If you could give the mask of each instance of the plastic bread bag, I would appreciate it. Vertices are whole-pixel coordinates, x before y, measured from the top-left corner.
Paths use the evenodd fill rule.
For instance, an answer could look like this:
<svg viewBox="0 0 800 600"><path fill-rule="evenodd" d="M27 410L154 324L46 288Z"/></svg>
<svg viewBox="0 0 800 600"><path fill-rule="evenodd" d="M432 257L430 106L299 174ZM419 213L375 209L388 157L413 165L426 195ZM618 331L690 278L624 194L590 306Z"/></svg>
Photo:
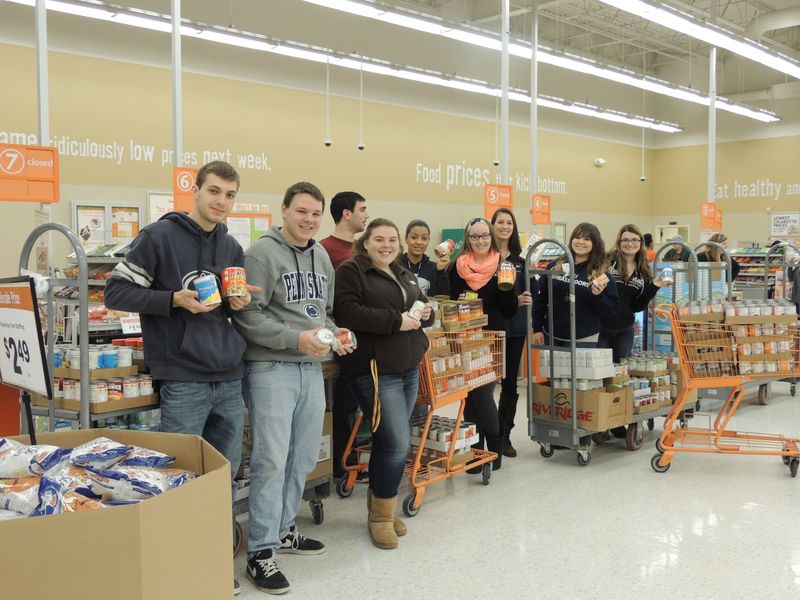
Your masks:
<svg viewBox="0 0 800 600"><path fill-rule="evenodd" d="M99 500L88 498L76 492L66 492L63 496L63 512L80 512L90 510L94 510L106 508L105 504Z"/></svg>
<svg viewBox="0 0 800 600"><path fill-rule="evenodd" d="M23 515L14 511L4 509L0 509L0 521L10 520L24 517L26 515Z"/></svg>
<svg viewBox="0 0 800 600"><path fill-rule="evenodd" d="M194 474L188 471L177 469L154 469L143 467L118 467L113 470L89 469L90 475L95 484L95 488L101 493L104 500L122 501L143 499L158 495L170 489L180 486L194 478Z"/></svg>
<svg viewBox="0 0 800 600"><path fill-rule="evenodd" d="M44 476L40 481L38 492L39 501L37 507L29 514L32 516L40 516L58 514L64 512L64 500L61 487L59 483Z"/></svg>
<svg viewBox="0 0 800 600"><path fill-rule="evenodd" d="M71 450L49 445L22 445L7 439L5 444L0 449L0 479L13 478L22 478L32 476L41 476L55 469L68 458Z"/></svg>
<svg viewBox="0 0 800 600"><path fill-rule="evenodd" d="M71 451L70 457L70 461L73 465L87 467L95 469L107 469L120 461L131 449L131 447L111 440L105 437L101 437L90 441L75 448Z"/></svg>
<svg viewBox="0 0 800 600"><path fill-rule="evenodd" d="M26 477L22 478L0 479L0 509L11 510L27 516L34 512L39 505L39 486L41 478L37 477Z"/></svg>
<svg viewBox="0 0 800 600"><path fill-rule="evenodd" d="M62 490L65 494L74 492L88 498L97 499L101 498L101 494L96 488L94 483L88 472L85 468L75 466L66 461L56 470L49 473L48 478L58 483Z"/></svg>
<svg viewBox="0 0 800 600"><path fill-rule="evenodd" d="M118 464L118 466L144 467L155 468L162 468L167 467L174 462L175 457L156 451L136 446L132 446L130 452Z"/></svg>

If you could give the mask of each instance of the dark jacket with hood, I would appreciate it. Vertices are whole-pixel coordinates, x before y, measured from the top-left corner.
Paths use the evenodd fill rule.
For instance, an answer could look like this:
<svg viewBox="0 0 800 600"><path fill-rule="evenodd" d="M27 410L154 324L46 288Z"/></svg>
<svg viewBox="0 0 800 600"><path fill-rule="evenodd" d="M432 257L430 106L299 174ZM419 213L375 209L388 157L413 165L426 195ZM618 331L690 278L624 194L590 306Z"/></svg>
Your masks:
<svg viewBox="0 0 800 600"><path fill-rule="evenodd" d="M281 228L274 226L245 252L245 266L249 283L262 288L261 292L253 294L253 302L233 315L234 325L247 342L245 360L264 362L321 362L325 357L307 355L297 349L300 332L321 327L336 328L332 319L334 271L330 258L323 246L313 239L302 249L291 244L284 235Z"/></svg>
<svg viewBox="0 0 800 600"><path fill-rule="evenodd" d="M115 267L105 289L105 306L110 309L140 313L147 362L154 379L184 381L231 381L242 377L245 342L230 323L228 306L225 301L212 312L193 314L186 310L172 307L172 293L186 288L193 289L193 280L202 275L214 275L221 292L221 272L228 267L242 267L244 263L242 247L228 234L225 224L219 224L210 232L206 232L184 212L169 212L155 223L144 228L134 241L124 260Z"/></svg>
<svg viewBox="0 0 800 600"><path fill-rule="evenodd" d="M370 360L375 358L379 375L401 373L419 365L429 344L423 330L399 331L402 324L402 313L408 310L415 301L427 302L413 273L396 263L391 266L397 280L373 266L368 256L357 255L340 266L336 274L336 286L334 304L334 314L338 324L356 332L357 348L352 354L338 357L342 373L349 376L370 374ZM435 320L432 313L430 318L422 323L423 327L428 326Z"/></svg>
<svg viewBox="0 0 800 600"><path fill-rule="evenodd" d="M601 330L610 333L633 327L634 321L634 314L644 310L656 295L659 289L650 278L646 278L643 274L637 271L632 274L628 279L624 278L615 260L609 268L608 273L616 287L618 295L618 303L614 313L601 317Z"/></svg>

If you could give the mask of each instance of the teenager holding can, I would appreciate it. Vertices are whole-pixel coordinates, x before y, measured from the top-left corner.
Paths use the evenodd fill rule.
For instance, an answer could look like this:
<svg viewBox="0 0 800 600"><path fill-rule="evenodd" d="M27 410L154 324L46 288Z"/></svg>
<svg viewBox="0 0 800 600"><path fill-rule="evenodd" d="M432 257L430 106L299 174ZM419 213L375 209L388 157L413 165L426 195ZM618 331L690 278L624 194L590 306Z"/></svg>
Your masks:
<svg viewBox="0 0 800 600"><path fill-rule="evenodd" d="M601 318L601 330L597 347L612 349L614 363L631 355L634 337L634 314L645 309L661 287L668 287L672 283L660 276L653 278L647 257L647 250L643 243L643 237L639 229L633 224L623 225L618 234L614 246L608 254L609 270L619 298L615 312Z"/></svg>
<svg viewBox="0 0 800 600"><path fill-rule="evenodd" d="M507 208L499 208L491 218L502 261L513 264L516 272L515 283L515 293L517 297L518 310L514 316L508 320L506 327L506 362L504 378L501 383L501 391L498 407L499 420L503 439L503 454L507 457L516 457L517 453L510 440L510 433L513 428L519 394L517 387L518 374L529 324L527 308L532 302L532 294L536 293L536 278L530 278L530 292L525 291L524 276L525 259L520 255L522 251L518 227L513 212Z"/></svg>
<svg viewBox="0 0 800 600"><path fill-rule="evenodd" d="M429 344L421 327L432 324L434 316L414 274L397 261L401 253L400 234L393 222L378 217L369 223L364 233L355 243L353 258L341 265L336 274L334 313L337 323L354 331L359 344L352 354L339 358L341 376L349 382L366 417L373 420L372 446L369 464L368 527L374 546L386 549L398 547L398 536L407 533L404 524L395 517L398 487L403 476L409 449L410 426L409 419L418 395L419 379L418 367Z"/></svg>
<svg viewBox="0 0 800 600"><path fill-rule="evenodd" d="M488 318L487 330L505 331L508 319L514 316L518 309L518 295L513 285L505 291L498 285L498 272L502 261L499 248L490 223L486 219L476 218L468 222L464 231L464 243L449 271L451 299L457 299L463 292L475 292L482 301L484 311ZM469 392L464 413L465 419L476 423L481 440L472 447L479 449L484 449L484 440L489 450L499 454L493 465L494 470L500 469L502 464L503 444L497 408L494 398L495 383L490 383ZM470 473L479 473L481 468L470 469Z"/></svg>
<svg viewBox="0 0 800 600"><path fill-rule="evenodd" d="M575 264L575 312L576 346L583 348L596 348L601 326L600 319L615 312L618 299L616 285L608 285L611 280L607 272L608 264L603 240L597 227L590 223L579 223L571 234L568 245ZM552 304L554 322L552 327L554 339L550 343L557 346L570 346L569 261L564 257L550 263L547 267L556 271L552 276L553 299ZM539 281L539 289L533 304L533 344L544 344L545 333L549 334L548 309L550 302L547 280Z"/></svg>
<svg viewBox="0 0 800 600"><path fill-rule="evenodd" d="M410 271L416 275L421 289L426 296L431 297L437 295L449 295L449 281L446 269L450 262L450 253L444 252L434 261L429 258L426 253L430 240L430 229L427 223L419 218L409 222L406 228L405 241L408 250L400 256L400 263Z"/></svg>

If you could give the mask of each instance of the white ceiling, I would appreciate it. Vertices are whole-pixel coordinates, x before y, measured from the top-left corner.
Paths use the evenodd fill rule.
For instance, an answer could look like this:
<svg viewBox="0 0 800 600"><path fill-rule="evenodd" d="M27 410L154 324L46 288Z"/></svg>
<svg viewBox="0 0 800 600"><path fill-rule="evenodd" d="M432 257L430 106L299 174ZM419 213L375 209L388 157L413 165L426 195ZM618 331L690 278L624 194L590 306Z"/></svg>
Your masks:
<svg viewBox="0 0 800 600"><path fill-rule="evenodd" d="M500 53L335 11L298 0L184 0L182 11L185 18L321 47L499 84ZM708 46L593 0L539 0L540 40L548 45L705 91L708 86ZM544 65L540 67L539 92L679 123L686 132L673 135L647 132L646 143L651 146L705 143L708 111L704 108ZM718 117L719 140L800 134L800 82L725 52L720 53L719 93L778 113L784 121L768 126L743 117L722 113ZM324 91L325 73L323 65L185 38L183 46L184 68L194 71L316 91ZM168 35L65 15L50 13L48 28L51 48L167 67L171 58ZM495 117L494 99L373 75L365 75L365 97L369 100L393 103L490 119ZM782 14L793 26L766 31L760 42L800 60L800 18L777 11L800 10L800 0L718 0L718 23L734 32L750 32ZM453 22L499 32L499 0L396 0L382 4L434 16ZM540 127L639 144L641 139L640 129L541 109ZM33 9L0 1L0 42L33 44ZM531 0L512 0L511 36L529 39ZM358 94L358 73L336 69L332 70L332 93L352 97ZM512 56L510 85L529 90L530 62ZM670 0L667 4L706 19L713 0L685 2ZM119 4L168 14L170 0L117 0ZM512 102L512 121L523 124L528 121L529 106Z"/></svg>

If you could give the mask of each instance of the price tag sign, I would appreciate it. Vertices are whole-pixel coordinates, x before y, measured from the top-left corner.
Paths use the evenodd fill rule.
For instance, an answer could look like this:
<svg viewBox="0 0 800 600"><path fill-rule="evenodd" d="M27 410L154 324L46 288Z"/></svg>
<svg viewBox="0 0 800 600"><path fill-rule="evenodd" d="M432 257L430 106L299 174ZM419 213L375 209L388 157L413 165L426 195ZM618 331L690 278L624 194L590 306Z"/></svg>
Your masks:
<svg viewBox="0 0 800 600"><path fill-rule="evenodd" d="M33 280L25 277L0 280L0 367L0 379L7 385L35 393L47 397L51 397L50 380L47 367L46 355L42 339L41 327Z"/></svg>
<svg viewBox="0 0 800 600"><path fill-rule="evenodd" d="M141 324L139 316L135 315L136 316L121 317L120 320L123 334L141 334Z"/></svg>

